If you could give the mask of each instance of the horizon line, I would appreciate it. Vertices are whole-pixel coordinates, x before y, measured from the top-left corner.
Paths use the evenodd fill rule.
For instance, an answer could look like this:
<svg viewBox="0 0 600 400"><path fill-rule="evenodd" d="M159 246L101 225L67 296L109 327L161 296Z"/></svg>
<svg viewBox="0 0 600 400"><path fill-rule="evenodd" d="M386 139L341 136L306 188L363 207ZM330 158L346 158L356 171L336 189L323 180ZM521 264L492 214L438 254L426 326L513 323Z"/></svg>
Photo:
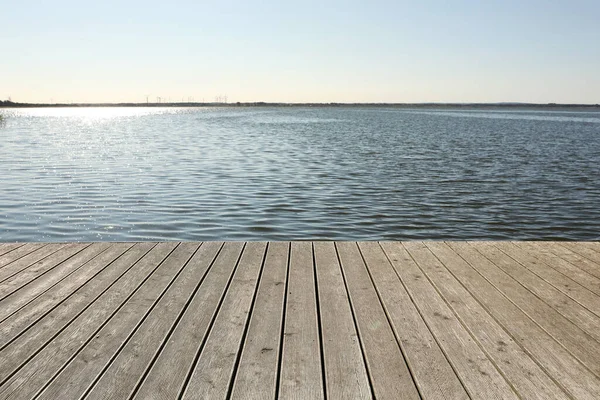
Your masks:
<svg viewBox="0 0 600 400"><path fill-rule="evenodd" d="M492 106L511 107L526 106L561 107L600 107L600 103L556 103L552 102L546 103L512 102L266 102L262 101L242 102L160 102L92 102L68 103L36 103L5 101L0 100L0 107L7 108L32 107L119 107L178 107L221 106L231 107L242 106Z"/></svg>

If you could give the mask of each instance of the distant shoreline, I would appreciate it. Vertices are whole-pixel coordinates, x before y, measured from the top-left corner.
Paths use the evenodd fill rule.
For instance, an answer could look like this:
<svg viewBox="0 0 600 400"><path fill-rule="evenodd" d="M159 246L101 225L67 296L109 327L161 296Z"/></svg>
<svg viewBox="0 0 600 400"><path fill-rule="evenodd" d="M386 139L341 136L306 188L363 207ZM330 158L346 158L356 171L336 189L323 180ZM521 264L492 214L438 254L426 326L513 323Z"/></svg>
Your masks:
<svg viewBox="0 0 600 400"><path fill-rule="evenodd" d="M34 103L22 103L6 101L0 101L0 108L54 108L77 107L378 107L401 108L511 108L545 108L594 109L600 109L600 104L570 104L548 103L513 103L509 102L503 103L296 103L246 102L226 103L206 102L150 103Z"/></svg>

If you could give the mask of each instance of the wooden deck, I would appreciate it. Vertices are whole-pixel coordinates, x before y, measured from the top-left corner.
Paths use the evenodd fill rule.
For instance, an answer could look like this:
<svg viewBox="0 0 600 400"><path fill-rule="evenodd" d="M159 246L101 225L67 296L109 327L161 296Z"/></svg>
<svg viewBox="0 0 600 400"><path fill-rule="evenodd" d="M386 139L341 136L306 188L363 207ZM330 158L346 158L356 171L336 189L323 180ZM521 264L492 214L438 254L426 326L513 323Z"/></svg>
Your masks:
<svg viewBox="0 0 600 400"><path fill-rule="evenodd" d="M600 242L271 242L182 243L0 244L0 399L220 399L288 399L419 399L600 399Z"/></svg>

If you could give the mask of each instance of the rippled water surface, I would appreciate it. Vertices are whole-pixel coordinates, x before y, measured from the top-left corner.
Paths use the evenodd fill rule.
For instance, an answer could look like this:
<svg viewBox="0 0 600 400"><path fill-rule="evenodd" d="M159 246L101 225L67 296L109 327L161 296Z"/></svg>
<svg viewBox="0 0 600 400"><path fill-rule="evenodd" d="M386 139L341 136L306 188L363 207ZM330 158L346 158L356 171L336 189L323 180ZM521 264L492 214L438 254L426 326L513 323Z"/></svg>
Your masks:
<svg viewBox="0 0 600 400"><path fill-rule="evenodd" d="M0 130L0 241L283 240L320 239L358 240L443 239L600 239L600 112L505 110L452 110L373 108L218 108L167 109L153 108L67 108L57 109L0 110L5 117Z"/></svg>

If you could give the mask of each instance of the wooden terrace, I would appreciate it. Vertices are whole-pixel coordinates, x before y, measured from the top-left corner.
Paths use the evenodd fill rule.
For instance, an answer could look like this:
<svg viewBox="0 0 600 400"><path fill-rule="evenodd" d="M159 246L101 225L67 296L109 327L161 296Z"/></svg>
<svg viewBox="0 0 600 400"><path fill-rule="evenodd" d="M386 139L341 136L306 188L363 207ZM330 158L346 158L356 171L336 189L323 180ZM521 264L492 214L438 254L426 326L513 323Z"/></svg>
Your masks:
<svg viewBox="0 0 600 400"><path fill-rule="evenodd" d="M282 242L40 243L0 244L0 399L370 399L600 399L600 242L415 242Z"/></svg>

